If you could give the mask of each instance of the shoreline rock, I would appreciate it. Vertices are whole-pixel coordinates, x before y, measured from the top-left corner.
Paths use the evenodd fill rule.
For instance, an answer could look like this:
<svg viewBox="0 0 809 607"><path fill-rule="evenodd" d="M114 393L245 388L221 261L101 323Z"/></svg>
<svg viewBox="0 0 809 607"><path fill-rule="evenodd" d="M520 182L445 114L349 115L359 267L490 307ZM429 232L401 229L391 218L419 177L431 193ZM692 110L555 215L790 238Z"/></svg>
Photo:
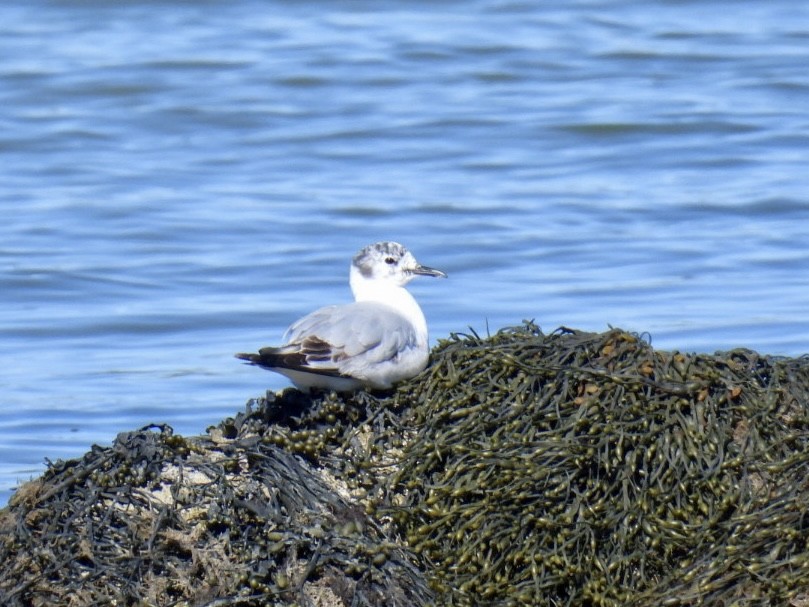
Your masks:
<svg viewBox="0 0 809 607"><path fill-rule="evenodd" d="M435 347L429 369L390 393L306 396L292 389L249 402L246 410L195 437L180 437L164 424L120 434L110 448L93 447L83 458L53 464L40 478L21 486L0 514L0 605L318 605L617 605L768 604L809 606L809 360L766 357L744 349L710 355L656 351L638 336L616 329L595 335L563 328L549 334L528 323L490 336L454 335Z"/></svg>

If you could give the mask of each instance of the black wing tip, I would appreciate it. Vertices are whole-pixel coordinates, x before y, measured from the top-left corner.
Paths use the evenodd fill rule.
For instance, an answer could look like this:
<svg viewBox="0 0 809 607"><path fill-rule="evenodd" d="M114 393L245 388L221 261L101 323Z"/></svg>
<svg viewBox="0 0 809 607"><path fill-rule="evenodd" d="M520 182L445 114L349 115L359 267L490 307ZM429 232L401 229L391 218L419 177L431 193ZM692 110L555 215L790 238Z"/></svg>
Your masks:
<svg viewBox="0 0 809 607"><path fill-rule="evenodd" d="M294 366L298 366L302 362L299 355L283 355L279 354L273 349L268 348L260 350L258 353L237 353L233 356L249 364L267 368Z"/></svg>
<svg viewBox="0 0 809 607"><path fill-rule="evenodd" d="M277 348L268 347L260 349L258 353L236 353L235 357L253 365L268 369L287 368L295 370L306 370L306 357L300 353L279 353Z"/></svg>
<svg viewBox="0 0 809 607"><path fill-rule="evenodd" d="M257 353L238 353L234 354L235 357L248 363L254 365L270 370L278 371L280 369L285 369L318 375L334 377L351 377L341 374L337 369L327 368L314 368L307 365L306 356L300 353L283 354L279 354L275 348L263 348Z"/></svg>

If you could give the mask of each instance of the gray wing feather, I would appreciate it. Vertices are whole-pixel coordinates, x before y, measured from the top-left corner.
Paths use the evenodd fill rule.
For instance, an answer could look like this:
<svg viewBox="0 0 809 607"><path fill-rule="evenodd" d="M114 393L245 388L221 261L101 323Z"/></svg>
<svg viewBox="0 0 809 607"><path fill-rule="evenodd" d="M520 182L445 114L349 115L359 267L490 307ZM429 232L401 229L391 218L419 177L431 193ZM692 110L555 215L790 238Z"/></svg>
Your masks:
<svg viewBox="0 0 809 607"><path fill-rule="evenodd" d="M411 324L395 310L386 305L372 302L360 302L351 304L324 307L309 314L290 326L286 334L288 344L284 349L301 345L306 338L314 337L330 346L331 352L330 361L310 361L310 367L339 368L341 373L350 374L357 368L395 358L400 352L416 345L416 334Z"/></svg>

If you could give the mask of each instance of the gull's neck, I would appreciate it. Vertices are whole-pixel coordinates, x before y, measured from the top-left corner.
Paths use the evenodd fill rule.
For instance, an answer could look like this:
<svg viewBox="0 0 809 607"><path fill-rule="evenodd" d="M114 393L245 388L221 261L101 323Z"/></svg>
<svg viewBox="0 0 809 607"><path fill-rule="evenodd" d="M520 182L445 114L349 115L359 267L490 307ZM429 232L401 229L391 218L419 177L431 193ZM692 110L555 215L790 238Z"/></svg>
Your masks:
<svg viewBox="0 0 809 607"><path fill-rule="evenodd" d="M375 302L384 304L393 308L403 316L415 327L418 344L427 346L428 334L426 320L420 307L413 296L403 287L387 281L375 280L364 277L356 267L351 267L350 284L356 302Z"/></svg>

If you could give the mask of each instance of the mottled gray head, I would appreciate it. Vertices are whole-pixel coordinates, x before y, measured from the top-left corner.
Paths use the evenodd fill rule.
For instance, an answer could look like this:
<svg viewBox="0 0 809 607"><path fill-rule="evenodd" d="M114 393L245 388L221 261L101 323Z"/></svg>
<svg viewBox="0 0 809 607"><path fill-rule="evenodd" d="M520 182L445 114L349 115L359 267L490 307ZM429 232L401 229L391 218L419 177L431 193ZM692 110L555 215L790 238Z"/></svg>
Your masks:
<svg viewBox="0 0 809 607"><path fill-rule="evenodd" d="M401 244L394 242L377 242L362 249L353 258L352 265L364 279L389 281L401 286L408 283L413 278L418 275L446 277L445 272L420 265L413 255Z"/></svg>

